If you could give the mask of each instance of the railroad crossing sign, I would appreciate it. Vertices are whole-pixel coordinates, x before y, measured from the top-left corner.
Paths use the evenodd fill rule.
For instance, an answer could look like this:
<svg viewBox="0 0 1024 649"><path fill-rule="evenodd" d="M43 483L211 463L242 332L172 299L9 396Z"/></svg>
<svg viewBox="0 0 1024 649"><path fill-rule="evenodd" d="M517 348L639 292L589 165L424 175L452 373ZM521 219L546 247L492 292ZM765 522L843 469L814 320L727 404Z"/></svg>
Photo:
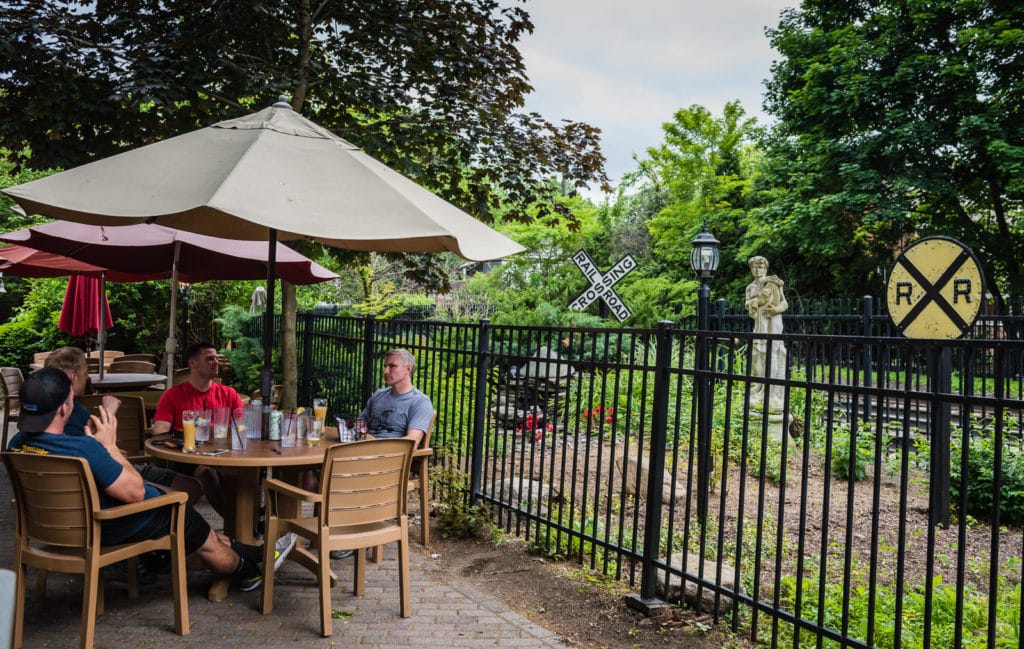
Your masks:
<svg viewBox="0 0 1024 649"><path fill-rule="evenodd" d="M984 285L982 270L975 256L964 244L952 238L939 236L920 239L909 246L895 261L887 286L887 303L891 318L899 330L908 338L937 340L958 338L970 331L982 305Z"/></svg>
<svg viewBox="0 0 1024 649"><path fill-rule="evenodd" d="M614 291L613 286L627 274L636 268L636 261L628 254L603 275L598 269L587 253L582 249L573 255L572 259L592 285L587 289L567 307L571 310L582 311L600 297L620 323L631 316L631 311L623 302L620 296Z"/></svg>

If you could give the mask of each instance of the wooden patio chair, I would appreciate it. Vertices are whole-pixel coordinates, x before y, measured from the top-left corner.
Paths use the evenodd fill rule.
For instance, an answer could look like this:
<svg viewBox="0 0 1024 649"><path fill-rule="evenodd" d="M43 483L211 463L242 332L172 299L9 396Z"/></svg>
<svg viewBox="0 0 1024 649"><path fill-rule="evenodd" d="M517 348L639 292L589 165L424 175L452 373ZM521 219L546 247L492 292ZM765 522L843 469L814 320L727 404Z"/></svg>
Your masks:
<svg viewBox="0 0 1024 649"><path fill-rule="evenodd" d="M104 359L108 358L108 357L112 359L118 357L124 356L125 352L118 350L104 349L103 353ZM92 358L99 358L100 354L99 349L88 352L87 357Z"/></svg>
<svg viewBox="0 0 1024 649"><path fill-rule="evenodd" d="M279 384L273 385L273 397L271 401L272 407L276 409L280 406L281 395L283 391L283 385ZM262 400L262 391L258 388L251 393L251 400Z"/></svg>
<svg viewBox="0 0 1024 649"><path fill-rule="evenodd" d="M104 350L103 359L105 369L109 367L113 361L124 356L124 352L117 350ZM87 360L95 361L97 369L100 355L99 350L95 350L87 353Z"/></svg>
<svg viewBox="0 0 1024 649"><path fill-rule="evenodd" d="M33 362L29 365L29 369L33 371L40 369L44 366L46 360L53 351L47 351L45 352L35 352L33 358Z"/></svg>
<svg viewBox="0 0 1024 649"><path fill-rule="evenodd" d="M429 480L428 472L429 460L434 455L430 443L431 433L437 419L437 413L434 412L432 419L418 447L414 450L411 463L411 469L407 487L407 492L419 491L421 517L420 544L426 547L429 543L429 494L428 490ZM373 558L373 563L381 563L383 559L383 546L374 547ZM413 468L416 472L415 476L412 472Z"/></svg>
<svg viewBox="0 0 1024 649"><path fill-rule="evenodd" d="M156 373L156 364L152 362L136 360L127 360L115 359L107 368L106 372L113 373Z"/></svg>
<svg viewBox="0 0 1024 649"><path fill-rule="evenodd" d="M184 542L184 505L188 496L182 492L173 492L152 499L100 510L97 487L87 463L83 458L6 452L1 455L14 489L16 509L14 567L17 577L14 619L13 648L22 648L26 590L26 567L31 566L37 570L82 574L84 579L80 649L93 648L96 615L103 611L103 601L100 568L156 550L170 551L175 630L178 635L189 634ZM103 545L101 522L159 508L171 506L171 523L166 536L140 542L108 546ZM136 599L138 594L135 560L129 564L129 596Z"/></svg>
<svg viewBox="0 0 1024 649"><path fill-rule="evenodd" d="M264 588L261 610L264 614L272 612L274 583L274 544L279 537L290 532L312 541L316 554L313 560L319 572L321 635L331 636L330 550L355 550L353 593L363 597L365 589L366 549L397 541L399 562L400 615L409 618L411 608L408 546L407 485L414 443L407 439L381 439L332 445L327 450L322 468L319 493L314 493L273 478L265 482L266 522L264 569ZM310 517L281 518L282 503L295 500L319 505Z"/></svg>
<svg viewBox="0 0 1024 649"><path fill-rule="evenodd" d="M7 446L9 425L18 421L21 407L20 398L20 388L24 381L24 375L18 367L2 367L0 371L0 378L2 378L3 394L3 412L0 433L0 451L5 450Z"/></svg>
<svg viewBox="0 0 1024 649"><path fill-rule="evenodd" d="M137 353L132 354L127 354L117 357L116 361L120 362L132 360L133 361L143 361L153 363L154 365L158 365L158 359L155 354Z"/></svg>
<svg viewBox="0 0 1024 649"><path fill-rule="evenodd" d="M410 475L408 486L408 491L419 491L420 497L420 508L421 522L420 539L421 545L425 546L429 545L429 535L430 521L429 512L428 469L433 452L430 442L432 430L437 420L437 412L435 412L423 438L413 454L412 461L412 468L416 471L415 475ZM379 552L376 556L382 556Z"/></svg>
<svg viewBox="0 0 1024 649"><path fill-rule="evenodd" d="M127 457L133 462L140 463L151 459L146 453L144 445L149 433L148 421L144 398L140 396L119 395L115 395L122 401L117 413L117 429L116 434L118 446L127 453ZM104 395L100 394L78 396L76 400L89 409L90 413L96 415Z"/></svg>

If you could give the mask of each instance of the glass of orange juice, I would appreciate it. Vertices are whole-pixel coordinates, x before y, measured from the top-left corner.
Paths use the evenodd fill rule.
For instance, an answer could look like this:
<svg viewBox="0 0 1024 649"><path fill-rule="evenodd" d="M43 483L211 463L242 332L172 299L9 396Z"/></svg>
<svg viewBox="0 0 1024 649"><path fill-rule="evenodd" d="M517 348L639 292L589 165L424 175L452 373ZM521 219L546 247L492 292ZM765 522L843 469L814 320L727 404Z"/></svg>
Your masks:
<svg viewBox="0 0 1024 649"><path fill-rule="evenodd" d="M183 410L182 415L183 445L181 450L185 453L194 453L196 450L196 434L197 420L200 416L199 410Z"/></svg>
<svg viewBox="0 0 1024 649"><path fill-rule="evenodd" d="M316 420L320 421L322 427L324 424L326 419L328 400L322 397L313 399L313 406L314 416Z"/></svg>

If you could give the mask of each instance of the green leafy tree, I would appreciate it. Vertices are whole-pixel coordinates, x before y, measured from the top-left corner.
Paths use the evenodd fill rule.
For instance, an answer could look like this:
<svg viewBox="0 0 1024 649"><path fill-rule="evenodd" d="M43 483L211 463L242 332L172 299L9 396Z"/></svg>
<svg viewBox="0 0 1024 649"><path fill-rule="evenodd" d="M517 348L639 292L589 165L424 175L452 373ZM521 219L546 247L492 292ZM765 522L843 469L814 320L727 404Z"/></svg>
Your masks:
<svg viewBox="0 0 1024 649"><path fill-rule="evenodd" d="M0 7L0 142L12 147L29 146L31 167L71 166L187 131L270 104L281 92L290 95L293 108L480 218L489 221L500 204L507 207L510 219L560 210L553 185L539 181L558 175L572 189L595 182L607 187L597 129L580 122L551 123L535 113L520 112L530 88L517 42L533 28L527 13L519 7L500 7L491 0L423 0L413 3L384 0L338 0L315 3L308 0L132 0L95 3L70 0L15 0ZM285 407L294 405L296 296L294 286L282 285L282 353Z"/></svg>
<svg viewBox="0 0 1024 649"><path fill-rule="evenodd" d="M556 208L557 187L537 181L559 176L573 189L592 183L606 184L596 128L577 122L552 123L535 113L520 112L530 87L517 42L533 28L525 9L499 6L491 0L424 0L414 3L385 0L330 0L323 2L272 0L131 0L99 3L64 0L14 0L0 8L0 109L6 117L0 125L0 140L10 147L32 147L26 163L33 168L70 167L270 105L282 92L291 96L293 108L479 217L490 220L500 200L514 208L513 215Z"/></svg>
<svg viewBox="0 0 1024 649"><path fill-rule="evenodd" d="M729 102L724 108L721 116L715 116L706 107L695 105L676 111L672 121L663 125L665 140L660 146L648 149L648 158L640 163L638 174L653 186L661 188L665 195L665 206L649 222L656 276L679 282L691 282L693 277L689 261L692 241L706 221L709 230L722 242L720 270L715 282L718 294L740 293L748 280L743 251L747 214L755 203L756 194L754 190L762 157L761 140L764 135L755 118L747 116L739 102Z"/></svg>
<svg viewBox="0 0 1024 649"><path fill-rule="evenodd" d="M988 277L1003 293L1024 293L1024 244L1019 219L1024 187L1024 29L1024 4L989 0L882 0L873 3L826 0L804 3L800 9L785 11L779 25L767 33L781 56L767 84L766 108L778 119L764 176L772 194L769 207L757 215L754 232L760 245L789 260L801 286L818 294L877 290L892 259L908 236L942 234L957 237L979 254Z"/></svg>

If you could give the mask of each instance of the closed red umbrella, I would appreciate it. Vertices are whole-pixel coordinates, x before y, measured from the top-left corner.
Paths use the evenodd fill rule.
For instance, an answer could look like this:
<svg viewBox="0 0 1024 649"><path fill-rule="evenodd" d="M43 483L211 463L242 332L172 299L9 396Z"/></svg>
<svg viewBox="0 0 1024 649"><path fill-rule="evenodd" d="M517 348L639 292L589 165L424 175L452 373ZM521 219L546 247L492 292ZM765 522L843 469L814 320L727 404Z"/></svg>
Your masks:
<svg viewBox="0 0 1024 649"><path fill-rule="evenodd" d="M74 337L83 337L96 338L109 327L112 319L103 279L98 277L73 273L69 279L58 324L58 329Z"/></svg>

